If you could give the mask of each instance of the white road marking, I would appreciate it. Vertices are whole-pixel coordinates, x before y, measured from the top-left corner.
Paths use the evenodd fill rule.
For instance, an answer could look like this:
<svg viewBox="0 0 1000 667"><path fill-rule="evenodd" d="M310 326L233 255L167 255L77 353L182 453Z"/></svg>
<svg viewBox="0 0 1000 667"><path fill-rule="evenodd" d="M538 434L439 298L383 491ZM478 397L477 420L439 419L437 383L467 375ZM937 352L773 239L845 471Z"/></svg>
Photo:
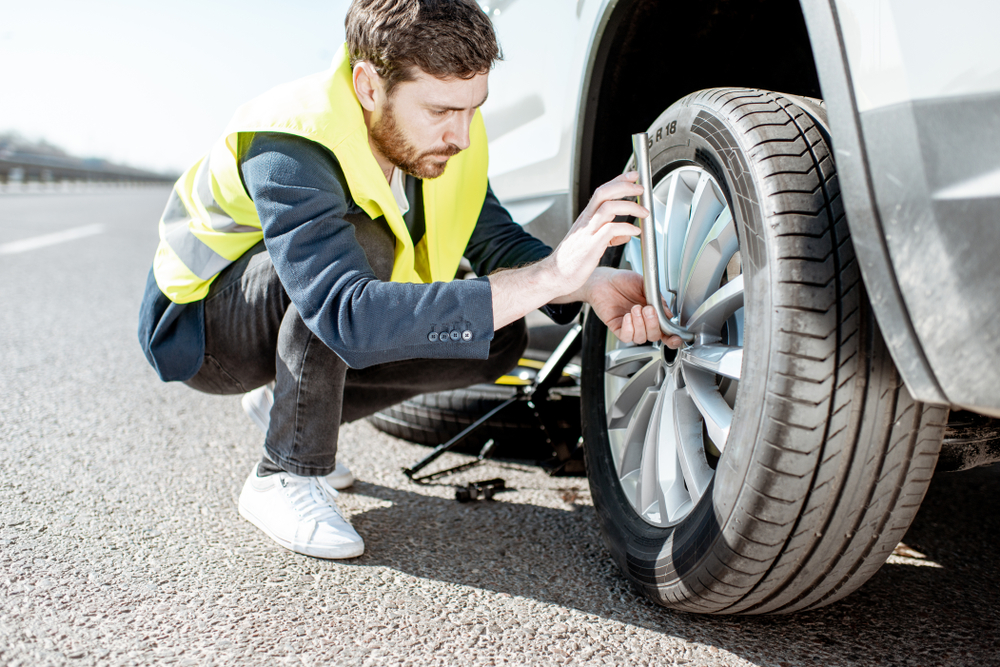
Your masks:
<svg viewBox="0 0 1000 667"><path fill-rule="evenodd" d="M69 229L59 232L29 238L0 245L0 255L14 254L97 234L103 233L105 229L105 224L93 224Z"/></svg>

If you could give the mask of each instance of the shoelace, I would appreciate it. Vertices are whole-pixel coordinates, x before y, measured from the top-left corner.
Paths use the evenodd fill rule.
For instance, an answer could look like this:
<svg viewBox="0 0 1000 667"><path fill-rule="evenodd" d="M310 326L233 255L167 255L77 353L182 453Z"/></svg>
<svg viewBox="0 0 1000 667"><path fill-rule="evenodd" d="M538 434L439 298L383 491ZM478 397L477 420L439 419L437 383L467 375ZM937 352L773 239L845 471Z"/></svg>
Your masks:
<svg viewBox="0 0 1000 667"><path fill-rule="evenodd" d="M307 480L293 482L284 487L294 510L298 513L303 520L319 522L342 518L334 499L339 494L333 489L325 490L320 487L318 482L314 477Z"/></svg>

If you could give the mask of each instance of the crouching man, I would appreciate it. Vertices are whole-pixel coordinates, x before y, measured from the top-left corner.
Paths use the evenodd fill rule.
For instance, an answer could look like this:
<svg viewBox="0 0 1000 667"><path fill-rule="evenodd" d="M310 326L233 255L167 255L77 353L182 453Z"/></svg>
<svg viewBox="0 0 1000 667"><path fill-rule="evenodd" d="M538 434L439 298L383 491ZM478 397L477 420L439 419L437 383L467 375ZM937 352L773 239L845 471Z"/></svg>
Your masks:
<svg viewBox="0 0 1000 667"><path fill-rule="evenodd" d="M139 335L146 356L161 377L210 394L245 394L242 405L265 434L263 459L255 464L240 495L239 512L284 548L323 559L361 556L365 543L337 509L337 490L353 483L353 474L337 459L338 427L417 394L492 381L514 367L527 343L523 315L540 307L559 324L572 320L585 300L621 339L640 343L661 338L653 310L645 304L638 274L596 267L605 250L639 232L632 224L613 221L616 215L645 217L647 211L628 199L642 192L631 173L601 187L555 251L522 231L494 196L487 180L487 139L479 111L487 96L489 72L500 51L490 22L473 0L354 0L346 15L347 41L327 71L276 88L240 108L219 141L177 181L160 221L160 238L141 309ZM463 254L482 278L452 282Z"/></svg>

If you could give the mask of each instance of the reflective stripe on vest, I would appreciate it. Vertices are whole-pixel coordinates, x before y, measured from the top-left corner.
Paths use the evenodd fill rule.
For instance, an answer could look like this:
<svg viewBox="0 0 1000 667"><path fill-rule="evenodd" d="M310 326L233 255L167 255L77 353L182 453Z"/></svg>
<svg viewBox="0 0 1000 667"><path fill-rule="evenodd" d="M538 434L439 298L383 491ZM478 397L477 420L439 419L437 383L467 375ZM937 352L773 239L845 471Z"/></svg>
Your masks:
<svg viewBox="0 0 1000 667"><path fill-rule="evenodd" d="M315 141L333 152L341 166L353 201L372 218L384 217L396 237L395 260L391 279L396 282L448 281L453 278L480 213L487 189L488 149L481 115L477 112L470 128L470 147L450 159L443 176L422 182L426 234L415 248L388 184L371 151L362 112L353 90L352 73L345 44L329 70L274 89L240 108L223 136L207 155L186 171L176 183L160 222L160 242L154 261L154 274L161 291L176 304L204 299L215 276L262 239L261 224L255 208L243 186L237 160L240 133L284 132Z"/></svg>

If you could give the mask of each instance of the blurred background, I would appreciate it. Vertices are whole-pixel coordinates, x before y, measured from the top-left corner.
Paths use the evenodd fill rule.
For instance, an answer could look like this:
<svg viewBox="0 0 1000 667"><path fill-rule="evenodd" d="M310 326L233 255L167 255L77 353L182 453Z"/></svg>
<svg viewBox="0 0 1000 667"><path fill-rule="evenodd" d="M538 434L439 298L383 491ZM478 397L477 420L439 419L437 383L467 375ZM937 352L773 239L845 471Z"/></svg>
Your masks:
<svg viewBox="0 0 1000 667"><path fill-rule="evenodd" d="M60 180L74 177L59 170L78 168L128 174L141 181L143 174L119 170L120 165L169 177L178 175L211 146L239 105L274 86L326 68L344 37L343 19L350 0L291 0L278 4L256 0L199 2L180 0L168 3L97 0L85 3L56 0L44 3L5 3L0 24L0 170L0 184L10 180ZM27 157L43 156L37 170ZM72 159L91 158L81 163Z"/></svg>

